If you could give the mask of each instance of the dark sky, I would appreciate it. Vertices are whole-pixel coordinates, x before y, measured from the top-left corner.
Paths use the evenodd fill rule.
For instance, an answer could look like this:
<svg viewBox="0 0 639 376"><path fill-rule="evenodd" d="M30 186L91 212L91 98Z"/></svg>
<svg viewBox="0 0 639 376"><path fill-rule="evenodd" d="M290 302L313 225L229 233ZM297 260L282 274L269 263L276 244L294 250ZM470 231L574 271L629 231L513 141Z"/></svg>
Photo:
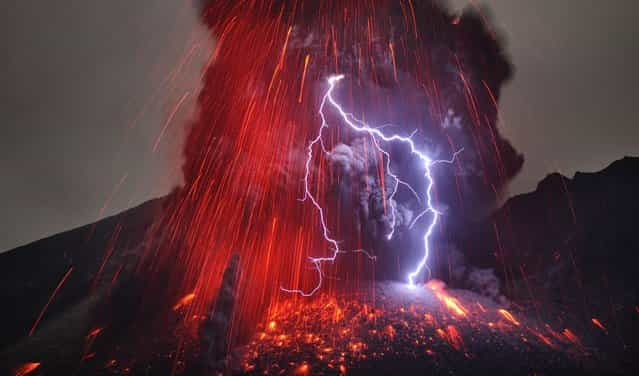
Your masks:
<svg viewBox="0 0 639 376"><path fill-rule="evenodd" d="M113 0L109 1L63 0L56 1L10 0L5 3L0 22L4 31L0 35L3 67L0 71L0 112L3 121L0 130L0 197L2 197L0 251L96 220L166 193L179 182L179 153L184 124L193 108L192 99L197 95L199 73L213 45L187 1L147 0ZM502 100L502 132L527 158L521 175L511 184L511 194L529 191L549 172L557 170L570 176L576 171L594 171L625 155L639 155L639 112L635 109L639 93L639 50L637 46L639 2L632 0L601 1L581 0L492 0L479 3L490 5L493 21L505 36L516 68L515 79L506 87ZM154 153L153 146L180 99L185 98ZM455 0L454 6L466 5L468 1Z"/></svg>

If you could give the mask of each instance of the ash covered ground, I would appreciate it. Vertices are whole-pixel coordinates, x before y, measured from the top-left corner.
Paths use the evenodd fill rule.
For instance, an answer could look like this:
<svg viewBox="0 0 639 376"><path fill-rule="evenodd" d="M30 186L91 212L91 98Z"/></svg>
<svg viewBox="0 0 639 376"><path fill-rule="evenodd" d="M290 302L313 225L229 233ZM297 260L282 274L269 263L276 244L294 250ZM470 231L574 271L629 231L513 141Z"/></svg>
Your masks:
<svg viewBox="0 0 639 376"><path fill-rule="evenodd" d="M389 374L423 372L438 374L461 374L491 370L500 374L633 374L637 367L637 329L639 314L633 257L637 248L632 219L636 210L636 157L618 160L601 172L564 179L565 187L553 174L533 193L511 199L497 215L509 210L511 220L519 225L520 235L512 239L539 239L532 254L541 261L526 264L530 272L512 281L516 288L502 288L505 299L490 293L493 289L452 289L432 282L412 290L403 283L381 281L330 297L320 294L309 299L283 294L278 304L266 311L250 337L232 346L225 336L232 310L243 308L235 302L233 276L224 279L229 287L223 303L212 305L209 317L188 315L194 296L188 295L169 299L162 295L154 302L146 301L132 271L146 244L155 240L143 237L164 205L163 200L153 201L103 221L42 240L0 255L2 301L12 308L3 310L0 325L3 333L0 366L8 374L22 366L36 367L30 374L203 374L203 363L234 373L310 373ZM564 197L568 189L580 224L560 227L532 225L531 212L571 213L567 203L552 206L552 201ZM476 247L486 247L496 239L480 231L473 235ZM185 321L206 331L185 333L179 325ZM55 295L51 293L70 269L73 269ZM202 354L201 347L215 342L214 351ZM506 276L496 273L499 282L508 287ZM111 256L105 260L105 246ZM165 316L156 326L157 316ZM499 271L497 260L492 267Z"/></svg>
<svg viewBox="0 0 639 376"><path fill-rule="evenodd" d="M115 347L111 341L100 342L100 333L90 332L86 342L89 349L75 369L80 374L136 375L141 374L322 374L333 375L356 374L414 374L418 373L456 375L493 373L520 375L545 374L590 374L613 373L619 365L609 360L595 345L595 336L609 334L606 327L586 327L553 311L553 321L545 321L515 307L510 307L466 290L448 290L441 281L433 280L427 284L413 287L397 282L378 282L359 291L330 297L322 293L310 298L286 298L273 307L247 343L231 349L221 333L228 331L227 323L234 305L217 303L211 314L213 325L207 325L209 317L190 317L189 321L200 325L199 336L180 336L179 320L189 313L189 298L181 299L174 307L173 325L153 333L143 342L153 350L146 352L136 340L122 341ZM122 333L126 338L135 334Z"/></svg>
<svg viewBox="0 0 639 376"><path fill-rule="evenodd" d="M405 284L394 282L380 282L375 285L374 292L363 292L355 296L332 298L319 296L303 304L285 303L276 308L269 321L258 332L249 344L242 348L241 371L251 373L371 374L474 374L488 372L503 374L545 374L559 370L587 372L587 364L597 358L587 341L573 332L566 322L544 323L516 310L508 310L489 299L465 290L446 290L440 281L431 281L426 285L412 288Z"/></svg>

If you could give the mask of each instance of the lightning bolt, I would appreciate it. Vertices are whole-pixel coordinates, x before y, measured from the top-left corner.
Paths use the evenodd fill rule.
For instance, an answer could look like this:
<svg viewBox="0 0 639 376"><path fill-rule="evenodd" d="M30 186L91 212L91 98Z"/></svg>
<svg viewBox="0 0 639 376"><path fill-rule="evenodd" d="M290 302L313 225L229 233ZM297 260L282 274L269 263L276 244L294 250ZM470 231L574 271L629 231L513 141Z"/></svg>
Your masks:
<svg viewBox="0 0 639 376"><path fill-rule="evenodd" d="M321 264L325 262L334 262L339 254L349 252L340 249L338 241L331 237L326 222L324 210L309 189L309 176L315 147L318 143L324 153L328 153L324 145L322 137L324 130L329 127L324 111L327 103L338 113L342 121L353 131L371 136L376 149L386 157L386 171L395 181L389 200L391 208L391 231L385 236L390 240L394 235L396 224L396 210L394 199L400 185L406 186L421 202L415 190L391 171L390 154L380 146L379 140L386 142L400 142L408 145L412 154L418 157L422 164L426 185L425 209L411 223L410 228L419 219L427 213L432 213L431 220L423 237L424 247L423 255L413 272L408 275L408 283L410 287L415 287L415 279L426 266L430 251L430 237L437 223L441 213L434 208L432 201L432 189L434 182L430 168L439 163L453 163L457 156L463 149L456 151L450 160L433 160L425 153L419 150L412 139L414 132L408 137L395 134L387 135L381 131L382 127L372 127L357 118L352 114L346 112L333 96L333 92L338 82L343 79L345 75L335 75L328 78L329 87L323 97L319 109L321 123L316 136L307 146L307 157L305 165L304 188L304 195L301 201L310 200L318 213L324 239L331 245L332 255L325 257L308 257L319 275L317 286L307 292L299 289L289 289L281 287L283 291L307 296L311 296L321 288L323 277ZM362 250L350 251L353 252L362 252L372 259L376 258Z"/></svg>

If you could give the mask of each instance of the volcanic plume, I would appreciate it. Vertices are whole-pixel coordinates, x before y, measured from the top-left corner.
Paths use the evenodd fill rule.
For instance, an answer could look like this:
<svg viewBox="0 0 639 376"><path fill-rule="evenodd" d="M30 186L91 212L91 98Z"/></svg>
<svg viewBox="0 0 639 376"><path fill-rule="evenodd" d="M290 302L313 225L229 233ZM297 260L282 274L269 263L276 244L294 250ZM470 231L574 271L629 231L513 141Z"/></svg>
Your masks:
<svg viewBox="0 0 639 376"><path fill-rule="evenodd" d="M339 0L327 2L298 0L212 0L201 6L201 18L217 42L202 75L203 87L184 147L184 184L168 196L112 218L9 252L3 256L3 301L19 309L5 312L6 349L0 352L15 372L140 374L198 374L220 372L323 374L497 372L547 373L560 369L602 371L632 368L635 337L623 335L637 325L639 309L632 261L636 246L634 227L637 160L621 160L597 176L581 175L572 180L552 174L533 193L514 198L493 213L504 187L520 169L524 158L500 135L498 103L502 86L513 74L499 35L478 8L452 15L438 0ZM610 246L626 251L609 258ZM428 265L414 269L420 258Z"/></svg>
<svg viewBox="0 0 639 376"><path fill-rule="evenodd" d="M331 251L320 231L316 213L302 201L305 149L319 124L318 107L329 76L341 73L345 78L338 97L357 117L412 138L429 151L432 159L447 159L457 150L464 149L453 165L435 171L434 199L443 216L436 233L436 244L446 244L466 219L477 217L494 205L507 181L518 172L524 160L497 130L499 89L513 72L496 33L481 14L469 11L455 17L438 2L405 0L320 2L298 1L210 1L202 9L202 18L218 42L203 75L204 85L198 100L197 118L190 126L184 150L184 186L177 191L161 226L165 240L159 249L149 249L142 270L153 278L168 278L168 294L174 298L194 293L193 313L202 313L216 294L226 260L232 252L240 252L239 301L233 335L244 332L262 318L264 311L282 298L281 285L306 289L318 283L307 257L313 255L328 255ZM326 267L323 293L366 284L378 278L402 279L420 255L415 240L421 230L406 227L418 204L409 197L398 197L398 211L405 219L395 238L389 241L379 236L388 223L389 172L372 139L333 128L327 132L323 147L327 150L313 158L309 184L325 209L331 235L347 249L365 249L367 253L353 253ZM392 169L415 188L416 168L404 149L392 147ZM376 255L376 263L365 255Z"/></svg>

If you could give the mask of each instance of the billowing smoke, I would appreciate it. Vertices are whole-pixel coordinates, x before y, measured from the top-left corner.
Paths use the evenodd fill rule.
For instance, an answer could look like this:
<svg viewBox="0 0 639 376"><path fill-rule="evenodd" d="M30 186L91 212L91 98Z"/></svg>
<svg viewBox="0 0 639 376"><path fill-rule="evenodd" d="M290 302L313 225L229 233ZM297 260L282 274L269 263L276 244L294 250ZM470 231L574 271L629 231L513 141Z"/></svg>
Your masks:
<svg viewBox="0 0 639 376"><path fill-rule="evenodd" d="M399 21L412 12L400 2L379 5L379 9L388 13L393 26L383 34L371 37L367 40L370 50L366 60L361 57L361 39L345 37L341 44L339 72L349 72L350 87L338 95L353 113L373 125L388 127L388 131L406 136L410 135L434 159L449 159L456 150L464 149L456 163L435 168L437 208L444 213L442 228L436 235L441 248L455 241L455 233L490 213L499 201L502 189L521 168L524 158L500 135L498 127L498 103L501 87L512 76L512 68L502 48L502 42L484 16L470 9L457 17L449 15L432 2L423 1L414 3L414 30L406 23ZM340 201L354 200L356 205L342 205L342 217L355 216L357 229L363 232L369 248L373 248L384 264L395 264L393 259L399 251L405 259L398 261L402 275L418 258L422 248L422 235L427 222L412 222L423 209L424 183L417 162L411 159L407 150L399 146L391 146L391 170L417 191L413 192L402 186L394 204L396 208L396 237L389 241L383 236L389 232L391 217L388 209L393 180L385 171L381 173L377 167L385 162L368 139L343 131L339 134L341 141L328 153L328 159L338 177L335 181ZM466 270L462 277L451 275L450 258L435 256L431 266L436 273L471 286L493 297L497 297L498 281L489 270ZM290 46L308 52L324 48L323 35L314 21L315 13L307 9L303 23L296 24ZM329 75L334 68L317 66L319 77ZM428 51L423 59L412 51ZM416 32L419 38L410 38Z"/></svg>
<svg viewBox="0 0 639 376"><path fill-rule="evenodd" d="M260 3L212 1L203 7L203 16L223 48L230 45L240 53L253 48L238 38L231 39L238 15L260 27L278 30L286 38L271 48L262 74L241 70L249 57L218 56L205 73L205 89L200 98L201 116L192 127L185 151L185 172L187 184L202 178L202 169L215 168L203 158L209 143L215 142L218 160L241 158L248 165L262 165L263 156L252 153L237 154L233 144L240 135L232 123L218 127L212 124L240 122L243 118L224 113L232 106L219 97L227 95L250 105L255 96L268 99L275 82L298 87L303 66L304 81L299 96L293 95L290 102L277 105L295 108L304 96L311 98L306 115L291 112L288 121L302 123L306 128L286 150L285 155L264 168L273 170L271 184L247 185L247 194L259 198L274 189L299 191L306 145L317 124L317 99L325 88L325 78L332 74L344 72L347 84L336 94L354 114L372 124L387 127L397 134L410 135L434 159L449 159L456 150L463 149L456 163L435 168L437 208L444 213L441 228L435 236L440 244L454 242L455 233L490 212L499 200L502 189L521 168L524 158L500 135L498 127L498 103L502 85L512 76L512 68L496 32L483 15L469 9L458 16L451 14L438 1L382 1L372 4L354 1L316 2L278 0ZM390 241L382 239L389 227L389 189L392 179L377 167L384 159L374 151L369 139L341 131L330 136L333 142L326 157L333 177L327 180L328 199L341 201L339 216L351 219L361 247L370 248L378 255L402 253L406 258L400 261L408 267L417 256L424 223L412 222L421 209L419 198L425 196L422 176L416 176L415 162L401 146L390 147L393 171L416 190L416 196L404 187L396 198L397 237ZM242 76L254 74L242 89ZM284 151L282 145L273 145L275 154ZM440 256L440 269L450 269ZM342 238L350 237L345 230L339 232ZM314 172L322 169L314 163Z"/></svg>
<svg viewBox="0 0 639 376"><path fill-rule="evenodd" d="M390 232L392 228L390 206L395 207L395 228L404 231L408 229L415 216L415 208L420 207L416 197L406 202L398 202L390 197L391 189L381 186L379 177L376 170L380 156L370 140L363 138L356 138L348 145L340 143L328 152L327 158L331 165L340 176L338 187L340 201L347 201L351 199L351 192L358 192L355 199L357 210L350 212L355 215L357 226L365 231L372 239L381 239ZM393 177L385 173L383 180L389 182L388 184L395 184Z"/></svg>
<svg viewBox="0 0 639 376"><path fill-rule="evenodd" d="M307 146L320 125L318 109L329 75L345 75L334 95L342 105L365 122L411 138L432 159L449 159L456 150L464 149L454 163L433 166L433 199L442 215L432 238L434 247L428 264L434 277L452 280L450 256L443 247L455 243L455 235L493 208L504 186L520 169L524 158L498 133L498 103L502 85L511 77L512 69L495 32L481 15L468 11L458 16L451 13L437 1L399 0L362 1L356 0L315 1L295 0L212 0L202 7L202 18L215 37L216 45L203 76L203 88L198 98L198 115L190 127L184 149L184 186L177 194L167 219L169 239L152 263L167 263L175 275L171 276L176 294L197 290L200 299L212 299L222 279L224 261L234 252L239 252L243 276L238 304L243 307L240 313L247 330L285 285L307 291L317 284L318 276L308 258L332 252L318 225L318 216L308 202L302 202ZM385 145L393 173L415 189L414 193L403 185L390 204L390 179L384 156L376 151L371 139L338 126L335 114L327 114L330 127L324 138L323 150L313 154L309 185L326 210L326 220L331 233L344 250L363 249L378 257L374 266L360 254L346 255L323 271L328 286L343 278L395 278L403 280L423 252L422 238L427 221L414 221L422 210L426 187L417 162L401 144ZM484 273L477 271L467 277L489 291L496 290ZM394 238L387 239L391 203L395 206L398 224Z"/></svg>

